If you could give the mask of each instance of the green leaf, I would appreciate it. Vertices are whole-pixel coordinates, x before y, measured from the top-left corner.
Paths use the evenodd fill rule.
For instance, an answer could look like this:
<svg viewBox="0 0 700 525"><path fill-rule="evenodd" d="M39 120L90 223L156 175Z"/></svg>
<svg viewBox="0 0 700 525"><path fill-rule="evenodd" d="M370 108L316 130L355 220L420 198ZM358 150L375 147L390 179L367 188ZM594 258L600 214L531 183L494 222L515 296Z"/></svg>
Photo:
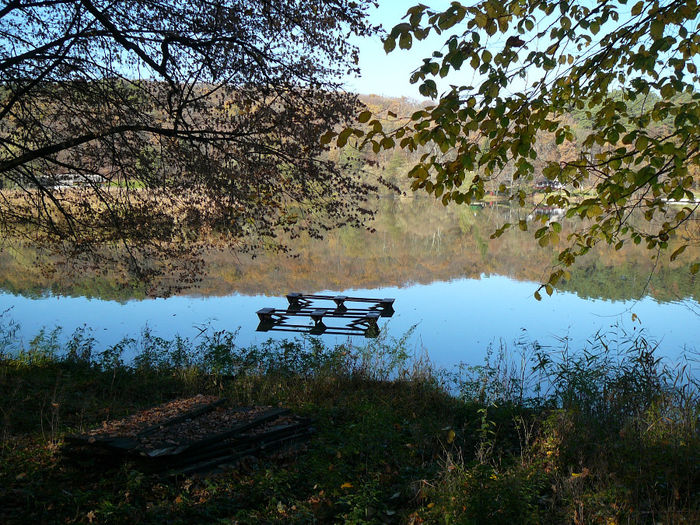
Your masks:
<svg viewBox="0 0 700 525"><path fill-rule="evenodd" d="M372 115L372 112L367 110L360 113L357 119L359 123L365 123L369 121Z"/></svg>
<svg viewBox="0 0 700 525"><path fill-rule="evenodd" d="M330 143L336 134L335 132L331 131L327 131L327 132L323 134L320 138L320 143L323 145L331 144Z"/></svg>
<svg viewBox="0 0 700 525"><path fill-rule="evenodd" d="M660 91L661 95L664 99L670 99L675 95L676 91L672 84L668 83L662 87Z"/></svg>
<svg viewBox="0 0 700 525"><path fill-rule="evenodd" d="M639 1L632 7L631 12L632 15L635 16L639 15L642 11L644 6L644 1Z"/></svg>
<svg viewBox="0 0 700 525"><path fill-rule="evenodd" d="M352 133L352 129L344 129L339 135L337 141L337 146L340 147L344 147L346 144L348 139Z"/></svg>
<svg viewBox="0 0 700 525"><path fill-rule="evenodd" d="M690 267L690 273L694 275L698 273L699 270L700 272L700 263L693 263Z"/></svg>
<svg viewBox="0 0 700 525"><path fill-rule="evenodd" d="M674 251L670 257L670 260L673 261L680 255L684 252L687 246L688 245L683 245Z"/></svg>
<svg viewBox="0 0 700 525"><path fill-rule="evenodd" d="M391 37L387 37L387 38L384 42L384 49L387 54L391 52L395 49L396 45L396 41L395 39Z"/></svg>
<svg viewBox="0 0 700 525"><path fill-rule="evenodd" d="M395 142L393 138L389 137L385 137L381 142L380 145L386 150L394 148L395 144Z"/></svg>
<svg viewBox="0 0 700 525"><path fill-rule="evenodd" d="M656 19L651 23L650 32L651 35L654 40L660 40L663 36L665 25L663 21Z"/></svg>
<svg viewBox="0 0 700 525"><path fill-rule="evenodd" d="M411 48L412 44L412 37L410 33L406 32L405 32L401 34L399 41L399 47L402 49L407 50Z"/></svg>

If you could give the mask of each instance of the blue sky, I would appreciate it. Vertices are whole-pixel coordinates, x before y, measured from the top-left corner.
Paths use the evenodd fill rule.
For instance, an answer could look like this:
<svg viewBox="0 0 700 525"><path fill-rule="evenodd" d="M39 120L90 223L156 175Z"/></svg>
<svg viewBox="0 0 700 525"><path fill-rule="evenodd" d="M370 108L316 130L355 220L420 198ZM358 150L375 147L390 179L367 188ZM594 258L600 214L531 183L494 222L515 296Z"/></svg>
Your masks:
<svg viewBox="0 0 700 525"><path fill-rule="evenodd" d="M464 31L464 25L460 25L440 35L432 32L429 37L422 41L413 40L413 47L408 50L402 50L397 46L394 51L387 55L384 50L381 35L370 38L357 38L353 42L360 49L360 67L362 71L360 78L348 78L345 84L348 91L364 94L375 94L396 97L404 96L418 100L425 99L418 91L418 84L410 84L409 80L411 73L423 64L423 59L431 56L434 51L442 49L449 36L454 33ZM371 22L382 26L387 32L401 21L407 10L420 2L434 10L442 11L448 9L452 0L379 0L379 7L370 11ZM440 92L449 89L449 84L472 85L479 80L479 75L469 67L465 67L459 72L452 71L446 79L435 78ZM484 33L484 42L488 42L487 47L493 50L501 49L506 38L499 35L489 39Z"/></svg>
<svg viewBox="0 0 700 525"><path fill-rule="evenodd" d="M442 48L447 35L431 35L431 37L421 42L414 41L414 45L409 51L397 49L388 55L384 51L380 36L372 38L358 39L354 42L360 49L360 65L362 72L361 78L347 79L346 86L349 91L365 94L375 94L398 97L403 96L419 99L423 98L418 92L418 86L410 84L409 79L411 73L422 64L422 59L431 55L434 50ZM370 16L372 23L382 25L387 32L401 21L407 10L414 5L421 3L435 9L446 9L450 4L450 0L381 0L378 9L372 9Z"/></svg>
<svg viewBox="0 0 700 525"><path fill-rule="evenodd" d="M424 58L431 56L433 51L441 49L450 35L465 29L464 25L458 25L452 30L440 35L433 33L425 40L420 42L414 39L411 50L400 50L398 46L393 52L387 55L384 51L380 34L372 38L356 39L352 42L360 48L360 66L362 73L360 78L348 78L345 84L348 91L364 94L374 94L398 97L404 96L420 100L424 98L418 93L418 86L409 83L410 74L421 65ZM379 7L370 11L370 19L372 23L381 25L388 32L392 27L401 22L408 9L414 5L421 3L435 10L445 10L450 6L451 0L379 0ZM460 72L453 72L444 80L437 78L439 92L448 89L448 84L473 85L479 82L479 75L466 65ZM482 41L493 52L502 50L506 37L499 34L489 38L484 33ZM540 75L540 71L532 70L532 76L514 84L511 89L522 90ZM616 26L616 22L608 22L599 34L598 40L608 31ZM629 18L629 9L620 4L619 10L625 20ZM552 20L543 18L539 21L547 27ZM530 45L531 49L540 45L536 42ZM549 40L546 36L543 42L549 45ZM593 3L596 0L584 0Z"/></svg>

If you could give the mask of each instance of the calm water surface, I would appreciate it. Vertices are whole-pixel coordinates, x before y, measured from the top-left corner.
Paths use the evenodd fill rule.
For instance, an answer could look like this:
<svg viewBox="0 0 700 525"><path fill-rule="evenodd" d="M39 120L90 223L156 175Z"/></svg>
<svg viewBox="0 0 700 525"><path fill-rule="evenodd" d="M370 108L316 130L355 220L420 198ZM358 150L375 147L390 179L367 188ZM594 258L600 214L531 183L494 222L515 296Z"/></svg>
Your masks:
<svg viewBox="0 0 700 525"><path fill-rule="evenodd" d="M675 360L684 354L696 355L700 338L700 287L683 264L674 266L658 263L654 277L648 281L653 266L644 250L601 251L581 261L572 272L572 279L553 295L537 302L532 295L551 265L555 252L536 248L530 236L514 234L489 243L489 235L499 221L509 220L513 210L443 209L424 203L396 201L385 205L375 223L376 234L350 229L332 233L324 242L306 241L298 243L299 259L289 259L271 255L251 259L218 254L207 261L208 274L197 290L167 298L142 298L137 290L129 292L89 275L52 281L22 271L20 260L3 258L4 292L0 293L0 312L21 325L20 336L26 344L41 328L61 327L65 336L81 326L89 327L99 346L113 345L126 336L136 337L145 326L155 335L168 338L178 335L195 338L202 328L237 331L241 346L286 337L290 334L255 332L258 322L255 312L262 307L286 308L285 294L291 291L396 298L394 317L379 321L384 334L399 339L415 326L408 340L409 348L428 355L437 366L481 362L489 345L533 339L545 346L561 347L561 338L569 338L573 347L580 348L597 332L622 335L642 332L646 337L660 342L659 353ZM346 342L345 336L322 336L330 344Z"/></svg>

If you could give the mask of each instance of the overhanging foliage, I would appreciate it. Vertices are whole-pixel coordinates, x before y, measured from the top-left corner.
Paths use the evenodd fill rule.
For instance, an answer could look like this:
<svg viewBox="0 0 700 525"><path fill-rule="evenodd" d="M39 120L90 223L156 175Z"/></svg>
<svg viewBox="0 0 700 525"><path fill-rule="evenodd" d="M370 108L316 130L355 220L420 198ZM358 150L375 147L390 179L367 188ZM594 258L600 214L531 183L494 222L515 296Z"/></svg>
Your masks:
<svg viewBox="0 0 700 525"><path fill-rule="evenodd" d="M567 209L567 215L588 219L584 227L571 234L559 255L560 266L543 286L549 294L575 260L602 240L619 248L626 242L643 243L651 250L666 249L670 237L677 234L686 240L670 257L675 260L690 242L699 242L686 228L698 208L696 194L700 161L700 99L697 61L700 45L697 17L700 10L695 1L640 1L630 5L625 0L602 0L594 2L486 0L468 6L454 1L446 11L436 11L420 4L409 9L403 22L394 27L383 42L386 52L408 48L434 33L445 35L445 46L426 58L410 79L435 103L388 128L385 122L365 110L357 116L364 129L347 129L337 137L340 145L354 135L376 152L398 147L414 151L422 147L427 151L409 173L413 189L426 191L445 203L468 203L483 198L490 184L524 206L529 192L519 184L541 175L557 183L541 200L541 204ZM570 157L546 162L541 174L535 171L536 143L547 135L559 144L572 143L576 153ZM544 220L534 235L541 246L560 243L561 224ZM575 111L590 120L591 132L577 138L566 118ZM649 227L635 228L628 220L635 210L643 211ZM503 224L496 236L517 224ZM441 93L441 79L451 84ZM527 231L525 220L516 225ZM697 273L700 262L690 268Z"/></svg>
<svg viewBox="0 0 700 525"><path fill-rule="evenodd" d="M241 249L269 244L284 249L274 238L279 231L308 232L317 237L334 225L361 221L361 203L371 188L321 157L320 133L343 122L356 111L357 98L339 91L341 77L356 69L357 50L346 41L349 35L372 35L375 30L365 19L372 0L223 1L135 0L115 3L98 0L28 2L11 0L0 9L0 187L0 230L4 238L21 238L68 254L73 262L101 252L101 266L118 264L127 252L126 273L147 280L168 270L148 261L164 256L185 265L181 283L198 276L197 254L208 246L200 240L200 232L217 232L219 243ZM111 259L95 247L116 246Z"/></svg>

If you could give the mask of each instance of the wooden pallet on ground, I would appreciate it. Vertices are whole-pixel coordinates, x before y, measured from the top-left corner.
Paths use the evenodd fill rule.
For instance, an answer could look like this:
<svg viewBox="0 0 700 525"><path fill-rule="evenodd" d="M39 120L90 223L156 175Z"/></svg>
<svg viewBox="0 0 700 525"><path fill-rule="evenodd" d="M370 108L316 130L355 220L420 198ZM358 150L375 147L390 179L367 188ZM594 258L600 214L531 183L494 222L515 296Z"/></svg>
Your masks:
<svg viewBox="0 0 700 525"><path fill-rule="evenodd" d="M197 396L193 398L178 399L117 421L107 422L101 427L80 435L66 437L63 453L68 456L87 458L133 459L147 470L175 474L208 471L226 464L231 465L248 456L264 456L278 451L295 447L309 439L314 430L311 419L298 416L283 408L258 406L227 408L226 400L208 396Z"/></svg>

